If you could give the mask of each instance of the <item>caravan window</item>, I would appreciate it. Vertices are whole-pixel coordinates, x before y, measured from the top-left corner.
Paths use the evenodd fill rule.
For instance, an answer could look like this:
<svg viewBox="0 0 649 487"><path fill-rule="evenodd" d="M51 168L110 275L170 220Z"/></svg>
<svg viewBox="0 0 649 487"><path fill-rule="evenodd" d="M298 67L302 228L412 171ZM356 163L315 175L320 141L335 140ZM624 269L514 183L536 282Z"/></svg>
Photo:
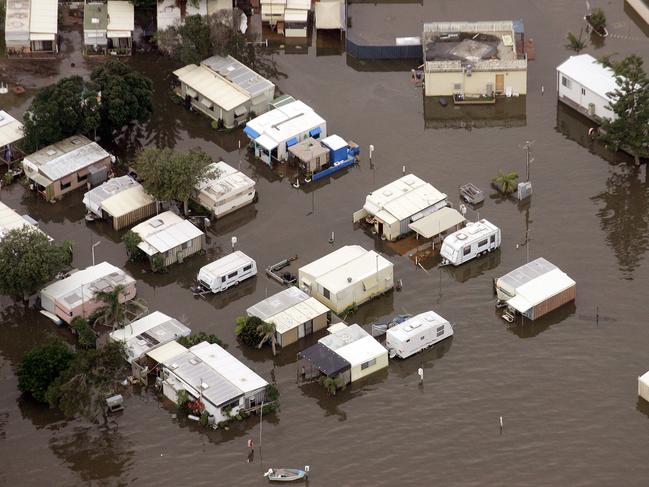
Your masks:
<svg viewBox="0 0 649 487"><path fill-rule="evenodd" d="M236 277L238 273L238 271L236 271L232 273L227 276L229 280L230 279Z"/></svg>
<svg viewBox="0 0 649 487"><path fill-rule="evenodd" d="M443 325L439 326L438 325L436 332L436 336L439 337L443 335L444 334L444 330L445 326Z"/></svg>
<svg viewBox="0 0 649 487"><path fill-rule="evenodd" d="M495 242L495 234L494 234L490 236L490 242L493 243Z"/></svg>
<svg viewBox="0 0 649 487"><path fill-rule="evenodd" d="M374 358L367 362L361 364L361 370L364 370L376 364L376 359Z"/></svg>
<svg viewBox="0 0 649 487"><path fill-rule="evenodd" d="M463 255L465 256L470 254L471 250L471 246L466 246L463 251Z"/></svg>
<svg viewBox="0 0 649 487"><path fill-rule="evenodd" d="M478 247L481 247L487 245L488 240L486 239L483 240L478 243Z"/></svg>
<svg viewBox="0 0 649 487"><path fill-rule="evenodd" d="M330 299L330 291L326 288L323 287L323 295L326 299Z"/></svg>
<svg viewBox="0 0 649 487"><path fill-rule="evenodd" d="M221 279L222 282L225 282L227 278L226 276L223 276Z"/></svg>
<svg viewBox="0 0 649 487"><path fill-rule="evenodd" d="M562 76L562 85L569 89L571 88L571 84L569 79L564 76Z"/></svg>
<svg viewBox="0 0 649 487"><path fill-rule="evenodd" d="M248 265L243 268L244 273L245 272L250 271L252 269L252 265Z"/></svg>

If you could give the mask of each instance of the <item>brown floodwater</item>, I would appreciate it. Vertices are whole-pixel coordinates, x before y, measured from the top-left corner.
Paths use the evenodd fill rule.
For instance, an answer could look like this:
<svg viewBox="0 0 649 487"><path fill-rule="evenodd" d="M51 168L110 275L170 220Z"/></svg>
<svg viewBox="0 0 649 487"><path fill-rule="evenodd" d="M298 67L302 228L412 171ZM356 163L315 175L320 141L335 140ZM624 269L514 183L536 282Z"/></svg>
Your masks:
<svg viewBox="0 0 649 487"><path fill-rule="evenodd" d="M199 147L240 167L257 181L259 202L216 223L209 231L207 253L157 276L129 263L118 235L105 224L85 224L80 193L51 206L15 184L0 193L5 203L36 218L51 237L75 241L74 266L90 265L90 244L99 240L96 257L124 267L138 279L138 294L149 306L182 320L194 330L218 334L229 346L230 351L267 379L275 378L281 393L281 411L264 419L262 448L248 464L247 438L259 443L259 419L239 422L226 431L208 431L180 419L150 391L134 389L109 430L61 416L20 396L14 371L27 350L51 336L70 337L38 313L4 298L0 299L0 485L266 485L262 473L269 467L311 467L310 485L442 485L465 486L502 485L646 486L649 481L649 404L637 400L637 377L649 368L648 290L649 286L649 187L645 167L635 168L622 156L609 154L585 137L590 124L556 104L555 67L570 54L564 47L566 32L581 29L585 3L580 0L443 0L421 4L353 4L350 9L355 27L376 25L381 34L417 35L422 21L524 18L527 36L534 39L537 59L528 64L529 95L502 116L506 123L463 124L469 129L441 128L439 110L426 110L420 89L410 83L409 65L351 61L341 50L313 38L305 48L278 44L275 59L287 77L278 81L280 89L313 106L328 122L328 130L360 143L363 159L358 167L312 188L294 189L283 169L274 172L236 150L241 134L219 135L202 117L177 105L169 94L171 64L151 53L137 53L130 63L155 80L156 112L149 124L129 130L111 146L126 161L139 146ZM251 350L236 342L233 321L248 307L281 288L263 275L219 296L195 300L189 289L200 266L230 251L230 237L237 236L239 248L255 258L260 269L297 253L299 266L347 243L378 249L394 262L403 289L364 305L348 320L362 325L399 313L435 310L456 324L455 338L405 361L392 361L388 370L331 398L318 386L296 386L295 357L309 341L285 349L274 360L269 349ZM488 197L479 212L503 229L501 252L455 269L432 266L426 272L352 224L351 213L362 206L366 193L400 176L402 165L457 200L457 186L470 181L486 190L498 169L524 171L523 142L533 139L532 203L522 206L502 198ZM531 324L509 326L495 315L491 279L541 255L564 269L578 284L577 302ZM0 62L2 77L26 85L26 95L2 95L1 106L19 117L36 89L70 73L86 73L91 66L79 56L81 37L78 27L64 33L63 58L53 63ZM599 2L608 16L611 38L587 52L649 55L649 40L624 11L622 2ZM366 159L368 145L375 145L373 170ZM424 367L424 385L418 385L417 367ZM518 246L528 230L529 246ZM327 242L334 230L335 244Z"/></svg>

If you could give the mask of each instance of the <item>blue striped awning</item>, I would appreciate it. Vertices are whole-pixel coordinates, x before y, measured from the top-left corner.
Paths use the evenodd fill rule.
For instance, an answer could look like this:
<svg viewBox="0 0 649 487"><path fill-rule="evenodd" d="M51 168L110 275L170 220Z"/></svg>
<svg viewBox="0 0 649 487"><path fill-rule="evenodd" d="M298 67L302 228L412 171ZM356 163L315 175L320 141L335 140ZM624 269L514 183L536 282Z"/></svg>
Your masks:
<svg viewBox="0 0 649 487"><path fill-rule="evenodd" d="M296 137L290 138L292 139L287 140L286 145L288 147L290 147L298 143L298 141Z"/></svg>
<svg viewBox="0 0 649 487"><path fill-rule="evenodd" d="M253 140L258 138L261 135L258 133L253 129L248 126L246 126L243 131L251 138L253 139Z"/></svg>
<svg viewBox="0 0 649 487"><path fill-rule="evenodd" d="M322 130L318 127L317 127L309 131L310 136L314 137L318 135L320 135L321 131Z"/></svg>

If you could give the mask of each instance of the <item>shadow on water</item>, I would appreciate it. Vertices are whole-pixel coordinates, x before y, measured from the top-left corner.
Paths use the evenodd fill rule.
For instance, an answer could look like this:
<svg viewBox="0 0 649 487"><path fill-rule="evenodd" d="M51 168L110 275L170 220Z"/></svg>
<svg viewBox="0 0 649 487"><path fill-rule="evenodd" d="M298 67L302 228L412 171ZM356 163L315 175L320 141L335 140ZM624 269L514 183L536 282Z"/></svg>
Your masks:
<svg viewBox="0 0 649 487"><path fill-rule="evenodd" d="M237 229L246 225L253 221L256 217L258 212L256 205L253 203L230 214L218 219L212 223L208 231L209 233L219 237L230 234Z"/></svg>
<svg viewBox="0 0 649 487"><path fill-rule="evenodd" d="M522 96L507 98L498 98L495 104L481 105L454 105L451 97L438 97L426 96L422 94L424 113L425 128L429 129L450 128L463 128L469 130L474 128L493 127L526 127L526 97ZM440 103L441 98L446 99L447 105L443 107Z"/></svg>
<svg viewBox="0 0 649 487"><path fill-rule="evenodd" d="M614 252L618 262L619 269L625 279L632 280L634 272L640 264L649 248L649 181L647 181L647 167L641 168L634 165L619 165L610 168L605 190L590 199L600 206L596 213L600 221L600 226L605 235L605 241ZM641 174L645 171L644 182Z"/></svg>
<svg viewBox="0 0 649 487"><path fill-rule="evenodd" d="M355 312L340 316L346 324L354 324L365 325L386 317L391 317L395 314L394 301L394 295L396 291L392 290L383 295L373 299L370 306L364 304L359 306ZM396 275L394 279L398 279Z"/></svg>
<svg viewBox="0 0 649 487"><path fill-rule="evenodd" d="M204 299L217 310L222 309L228 305L248 295L254 294L257 288L258 282L258 278L256 275L255 277L247 279L236 286L229 289L221 293L215 294L207 294L202 297L195 297L195 299Z"/></svg>
<svg viewBox="0 0 649 487"><path fill-rule="evenodd" d="M637 402L636 409L643 414L649 419L649 402L648 402L642 398L639 397Z"/></svg>
<svg viewBox="0 0 649 487"><path fill-rule="evenodd" d="M66 426L68 422L64 422L64 416L56 409L50 408L48 405L37 402L28 396L21 396L17 401L20 412L23 419L28 419L36 429L39 429L51 427L51 429L57 430Z"/></svg>
<svg viewBox="0 0 649 487"><path fill-rule="evenodd" d="M562 322L576 313L576 303L572 301L536 320L532 321L518 316L513 323L507 325L508 330L519 338L532 338L547 330L552 326Z"/></svg>
<svg viewBox="0 0 649 487"><path fill-rule="evenodd" d="M421 63L421 59L360 59L348 54L346 56L346 64L355 71L362 72L409 72L413 69L417 68Z"/></svg>
<svg viewBox="0 0 649 487"><path fill-rule="evenodd" d="M394 359L390 361L390 373L396 374L400 379L411 378L419 380L417 373L418 368L429 369L434 367L436 361L441 359L450 351L453 341L453 337L450 337L428 349L411 356L406 359Z"/></svg>

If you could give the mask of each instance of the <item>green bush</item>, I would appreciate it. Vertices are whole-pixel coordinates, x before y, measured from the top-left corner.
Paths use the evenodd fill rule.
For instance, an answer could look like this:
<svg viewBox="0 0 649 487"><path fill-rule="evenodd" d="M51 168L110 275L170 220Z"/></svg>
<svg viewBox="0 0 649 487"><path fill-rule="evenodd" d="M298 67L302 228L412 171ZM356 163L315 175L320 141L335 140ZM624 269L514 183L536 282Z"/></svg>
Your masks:
<svg viewBox="0 0 649 487"><path fill-rule="evenodd" d="M165 270L165 262L164 257L160 254L156 254L151 260L151 267L154 273L155 272L161 272Z"/></svg>
<svg viewBox="0 0 649 487"><path fill-rule="evenodd" d="M254 347L258 345L262 337L258 330L259 326L263 324L263 321L257 317L251 317L243 316L236 319L237 324L235 330L235 334L247 345Z"/></svg>
<svg viewBox="0 0 649 487"><path fill-rule="evenodd" d="M226 344L214 334L207 334L203 332L198 332L200 333L190 335L185 337L181 337L177 339L177 342L187 348L189 348L201 342L206 341L211 344L217 344L223 348L227 348L227 344Z"/></svg>
<svg viewBox="0 0 649 487"><path fill-rule="evenodd" d="M59 340L54 340L42 345L34 348L26 354L18 367L17 373L19 390L24 393L29 394L36 400L40 402L47 402L46 393L51 384L61 375L61 373L68 369L73 360L75 355L66 344Z"/></svg>
<svg viewBox="0 0 649 487"><path fill-rule="evenodd" d="M142 241L140 235L132 231L128 231L122 238L122 242L123 241L126 248L127 254L131 261L140 261L144 260L145 254L138 246Z"/></svg>
<svg viewBox="0 0 649 487"><path fill-rule="evenodd" d="M86 349L92 348L96 348L96 334L90 326L88 320L78 316L73 319L71 323L71 327L74 331L76 333L79 346Z"/></svg>

